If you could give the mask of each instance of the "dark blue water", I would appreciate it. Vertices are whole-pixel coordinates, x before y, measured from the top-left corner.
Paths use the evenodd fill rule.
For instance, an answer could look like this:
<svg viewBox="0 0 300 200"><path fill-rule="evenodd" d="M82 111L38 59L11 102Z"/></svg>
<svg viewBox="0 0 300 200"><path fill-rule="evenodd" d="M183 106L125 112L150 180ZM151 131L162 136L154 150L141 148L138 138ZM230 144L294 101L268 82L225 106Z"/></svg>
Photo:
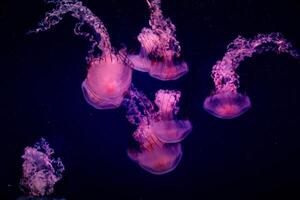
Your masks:
<svg viewBox="0 0 300 200"><path fill-rule="evenodd" d="M227 45L239 34L249 38L258 33L281 32L293 43L296 48L300 49L300 6L297 1L287 0L282 2L254 0L241 1L203 0L183 0L171 1L163 0L162 8L165 15L170 17L177 28L177 36L181 44L183 56L190 66L190 72L179 80L164 82L151 78L147 74L134 71L132 82L152 100L157 89L177 89L182 91L179 117L190 119L193 125L193 132L182 142L184 154L180 164L173 172L160 176L153 175L144 171L127 157L126 149L132 142L131 135L135 129L125 118L125 109L107 110L96 110L85 102L81 89L81 83L84 79L87 71L85 59L90 44L85 40L73 34L73 27L76 21L68 15L59 25L49 31L35 35L25 35L26 31L35 26L38 22L51 7L38 0L1 2L0 12L1 32L1 143L4 159L1 163L3 187L0 193L7 194L5 199L15 199L22 195L18 187L19 180L21 176L22 155L25 146L32 145L41 137L45 137L65 164L66 169L63 180L56 185L56 193L52 196L68 199L122 199L141 200L166 199L299 199L300 175L299 171L300 135L299 127L300 121L300 86L299 82L300 64L288 55L279 55L268 53L251 58L242 63L238 71L241 82L241 91L246 92L251 99L253 107L246 113L238 118L230 120L217 119L205 112L202 107L203 101L213 88L210 72L215 62L223 57ZM87 0L83 3L103 20L110 34L113 46L120 48L125 45L130 52L138 51L139 45L135 38L148 21L148 11L144 0Z"/></svg>

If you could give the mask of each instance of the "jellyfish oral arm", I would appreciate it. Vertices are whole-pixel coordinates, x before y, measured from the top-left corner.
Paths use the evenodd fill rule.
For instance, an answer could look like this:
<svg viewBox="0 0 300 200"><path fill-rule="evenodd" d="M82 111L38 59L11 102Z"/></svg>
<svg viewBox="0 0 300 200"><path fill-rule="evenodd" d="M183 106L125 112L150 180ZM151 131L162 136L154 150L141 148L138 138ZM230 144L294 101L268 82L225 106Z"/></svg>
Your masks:
<svg viewBox="0 0 300 200"><path fill-rule="evenodd" d="M179 108L177 105L181 95L181 92L179 91L165 90L158 90L160 91L156 92L155 99L155 104L158 106L159 110L159 115L161 119L166 120L172 120L179 110Z"/></svg>
<svg viewBox="0 0 300 200"><path fill-rule="evenodd" d="M36 29L29 31L31 33L45 31L56 25L63 19L63 15L70 12L72 17L74 17L81 21L75 26L74 33L78 35L82 35L89 38L90 41L98 43L98 47L103 51L112 52L112 48L109 35L103 23L97 16L92 13L90 9L82 5L82 2L75 0L56 0L54 1L50 0L46 0L47 3L55 3L56 7L51 11L46 13L45 18L41 21ZM99 34L101 38L100 42L96 42L93 36L88 33L82 33L80 29L84 23L90 26L95 32L95 33Z"/></svg>
<svg viewBox="0 0 300 200"><path fill-rule="evenodd" d="M239 77L236 73L236 69L240 64L246 57L251 57L255 53L260 53L270 51L275 51L278 53L287 53L291 55L296 58L299 58L299 54L293 48L290 42L285 39L282 34L278 33L271 33L269 34L259 34L253 39L247 39L240 36L236 38L233 42L228 45L228 49L223 58L219 61L213 66L212 75L216 88L216 90L226 89L235 90L239 87ZM275 45L275 47L271 45Z"/></svg>

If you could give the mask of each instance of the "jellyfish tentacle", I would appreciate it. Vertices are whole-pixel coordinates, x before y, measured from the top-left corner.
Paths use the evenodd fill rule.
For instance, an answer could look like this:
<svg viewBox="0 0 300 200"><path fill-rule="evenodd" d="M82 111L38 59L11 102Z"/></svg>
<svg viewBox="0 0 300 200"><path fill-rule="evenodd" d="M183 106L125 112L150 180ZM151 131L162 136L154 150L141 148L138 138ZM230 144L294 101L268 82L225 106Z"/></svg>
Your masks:
<svg viewBox="0 0 300 200"><path fill-rule="evenodd" d="M295 49L293 48L291 43L287 41L281 33L272 33L268 34L259 34L252 39L247 39L241 36L239 36L232 42L227 46L227 51L222 59L213 66L212 75L217 91L225 87L226 91L228 89L235 91L239 86L239 76L235 71L242 61L247 57L251 57L255 53L261 53L269 51L275 51L278 53L287 53L296 58L299 58L299 55ZM273 44L276 46L272 46L267 44Z"/></svg>
<svg viewBox="0 0 300 200"><path fill-rule="evenodd" d="M154 106L150 100L145 96L145 94L140 91L132 84L131 85L130 89L124 99L123 104L127 109L127 112L126 116L129 122L133 124L138 125L141 123L145 123L149 124L149 120L155 118Z"/></svg>
<svg viewBox="0 0 300 200"><path fill-rule="evenodd" d="M45 31L58 24L62 20L64 15L70 12L72 16L76 18L85 24L89 25L95 32L95 33L99 35L101 39L98 42L98 48L104 51L108 51L108 53L112 53L112 47L110 42L110 38L106 28L103 22L95 15L94 15L90 9L82 5L82 2L75 0L56 0L52 1L45 1L48 3L53 3L57 6L51 11L46 13L45 18L41 21L36 29L29 31L29 33ZM92 38L88 35L83 33L79 35L85 36L94 41L94 38ZM75 34L79 34L79 30L74 29Z"/></svg>

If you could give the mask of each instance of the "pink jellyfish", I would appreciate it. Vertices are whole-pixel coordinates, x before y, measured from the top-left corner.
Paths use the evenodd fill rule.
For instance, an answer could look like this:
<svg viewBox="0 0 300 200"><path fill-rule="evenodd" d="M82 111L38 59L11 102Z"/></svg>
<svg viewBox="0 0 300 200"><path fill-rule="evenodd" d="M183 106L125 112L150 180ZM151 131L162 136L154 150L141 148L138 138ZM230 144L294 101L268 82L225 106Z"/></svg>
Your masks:
<svg viewBox="0 0 300 200"><path fill-rule="evenodd" d="M176 121L174 116L179 110L176 105L180 96L180 91L160 90L156 93L156 103L160 109L156 112L152 102L141 92L132 86L132 89L129 91L128 98L125 98L124 105L128 108L127 115L129 122L138 126L137 130L133 134L134 139L139 143L140 149L139 151L131 149L127 151L130 158L138 163L142 168L151 173L156 174L165 174L175 169L181 160L182 154L181 145L179 142L185 138L191 130L192 127L190 122L181 120Z"/></svg>
<svg viewBox="0 0 300 200"><path fill-rule="evenodd" d="M130 55L129 58L133 64L133 68L139 71L147 72L153 77L164 81L171 80L175 80L182 76L188 72L188 65L183 61L178 61L178 57L180 56L180 52L181 48L178 41L176 39L175 30L175 26L170 20L163 17L162 11L160 7L161 0L146 0L148 4L150 11L150 18L149 23L152 28L143 28L141 32L138 37L138 39L141 45L140 49L140 53L137 55Z"/></svg>
<svg viewBox="0 0 300 200"><path fill-rule="evenodd" d="M190 132L192 130L192 126L189 120L176 120L175 116L179 110L177 104L181 95L181 91L163 90L159 90L155 96L155 103L159 109L157 115L157 119L152 121L150 125L153 130L155 130L154 134L162 141L166 143L174 143L182 141Z"/></svg>
<svg viewBox="0 0 300 200"><path fill-rule="evenodd" d="M134 161L138 163L143 169L151 173L156 175L165 174L174 170L177 166L181 160L182 154L181 144L179 143L166 144L159 140L152 131L153 131L148 125L144 124L140 124L140 125L134 133L133 136L135 140L139 143L140 149L138 150L129 149L127 152L129 157Z"/></svg>
<svg viewBox="0 0 300 200"><path fill-rule="evenodd" d="M251 57L255 53L262 53L268 51L275 51L278 53L287 53L297 58L299 56L290 43L279 33L272 33L270 34L259 34L253 39L247 39L240 36L236 38L233 42L228 45L228 49L223 58L214 65L212 71L212 76L215 85L215 89L210 96L207 97L204 102L204 109L208 112L216 117L224 119L231 119L239 116L245 112L251 107L251 103L249 97L246 95L238 92L239 82L239 77L236 70L240 63L242 61L247 57Z"/></svg>
<svg viewBox="0 0 300 200"><path fill-rule="evenodd" d="M62 173L64 170L64 166L61 161L60 158L54 159L51 157L54 152L52 148L49 147L49 145L43 137L42 139L33 146L35 147L26 147L24 155L22 157L24 161L22 166L23 168L23 175L20 182L21 188L30 195L37 196L42 196L51 194L54 190L54 186L62 177Z"/></svg>
<svg viewBox="0 0 300 200"><path fill-rule="evenodd" d="M92 48L89 52L87 59L89 66L86 79L83 81L82 86L83 93L86 100L89 104L98 109L110 109L119 107L123 100L125 94L131 83L132 70L130 66L130 63L126 56L125 50L115 52L111 45L109 35L102 21L96 16L86 7L82 5L82 2L75 0L49 0L48 3L56 3L56 8L46 14L45 18L33 32L38 32L47 30L61 21L63 15L70 12L73 17L77 18L80 22L75 25L74 33L88 38L93 43ZM86 33L81 31L81 27L85 24L92 28L95 34ZM102 52L102 55L94 57L93 54L96 47Z"/></svg>

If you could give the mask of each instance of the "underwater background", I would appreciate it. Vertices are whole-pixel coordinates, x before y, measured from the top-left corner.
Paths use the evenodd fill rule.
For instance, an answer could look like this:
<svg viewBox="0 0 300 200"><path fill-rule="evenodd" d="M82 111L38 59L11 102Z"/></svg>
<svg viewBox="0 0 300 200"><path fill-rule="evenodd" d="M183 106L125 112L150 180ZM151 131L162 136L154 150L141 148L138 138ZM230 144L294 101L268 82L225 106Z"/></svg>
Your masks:
<svg viewBox="0 0 300 200"><path fill-rule="evenodd" d="M218 119L208 114L203 108L203 101L215 87L210 76L212 67L216 61L221 59L226 51L226 46L239 35L246 37L252 37L259 33L280 32L293 44L296 49L300 50L300 3L295 0L276 1L248 0L243 1L233 0L162 0L162 8L164 15L170 18L176 27L176 34L182 48L182 56L189 65L189 73L175 81L161 81L151 77L146 73L133 71L133 83L153 101L156 90L163 89L176 89L182 92L179 117L190 120L193 126L192 133L182 142L183 154L181 162L174 171L164 175L154 175L145 171L127 157L126 149L133 144L132 134L136 128L127 121L124 108L109 110L97 110L86 103L82 94L81 84L87 74L87 65L85 59L91 44L86 40L73 34L73 28L76 21L69 15L51 30L37 34L26 35L26 32L34 27L52 7L41 0L28 1L0 1L1 42L1 145L3 158L1 164L2 180L1 199L16 199L24 194L19 190L19 183L22 173L22 155L26 146L31 146L41 137L45 137L55 151L55 156L61 158L65 166L63 178L55 187L54 198L77 199L129 199L133 200L176 199L300 199L299 189L300 185L300 127L300 82L300 62L286 54L266 53L244 60L238 69L241 85L240 90L251 98L252 107L249 111L237 118L229 120ZM84 0L83 4L92 10L104 23L110 35L113 46L117 48L127 47L129 52L136 52L140 49L136 38L142 28L148 24L149 12L144 0Z"/></svg>

